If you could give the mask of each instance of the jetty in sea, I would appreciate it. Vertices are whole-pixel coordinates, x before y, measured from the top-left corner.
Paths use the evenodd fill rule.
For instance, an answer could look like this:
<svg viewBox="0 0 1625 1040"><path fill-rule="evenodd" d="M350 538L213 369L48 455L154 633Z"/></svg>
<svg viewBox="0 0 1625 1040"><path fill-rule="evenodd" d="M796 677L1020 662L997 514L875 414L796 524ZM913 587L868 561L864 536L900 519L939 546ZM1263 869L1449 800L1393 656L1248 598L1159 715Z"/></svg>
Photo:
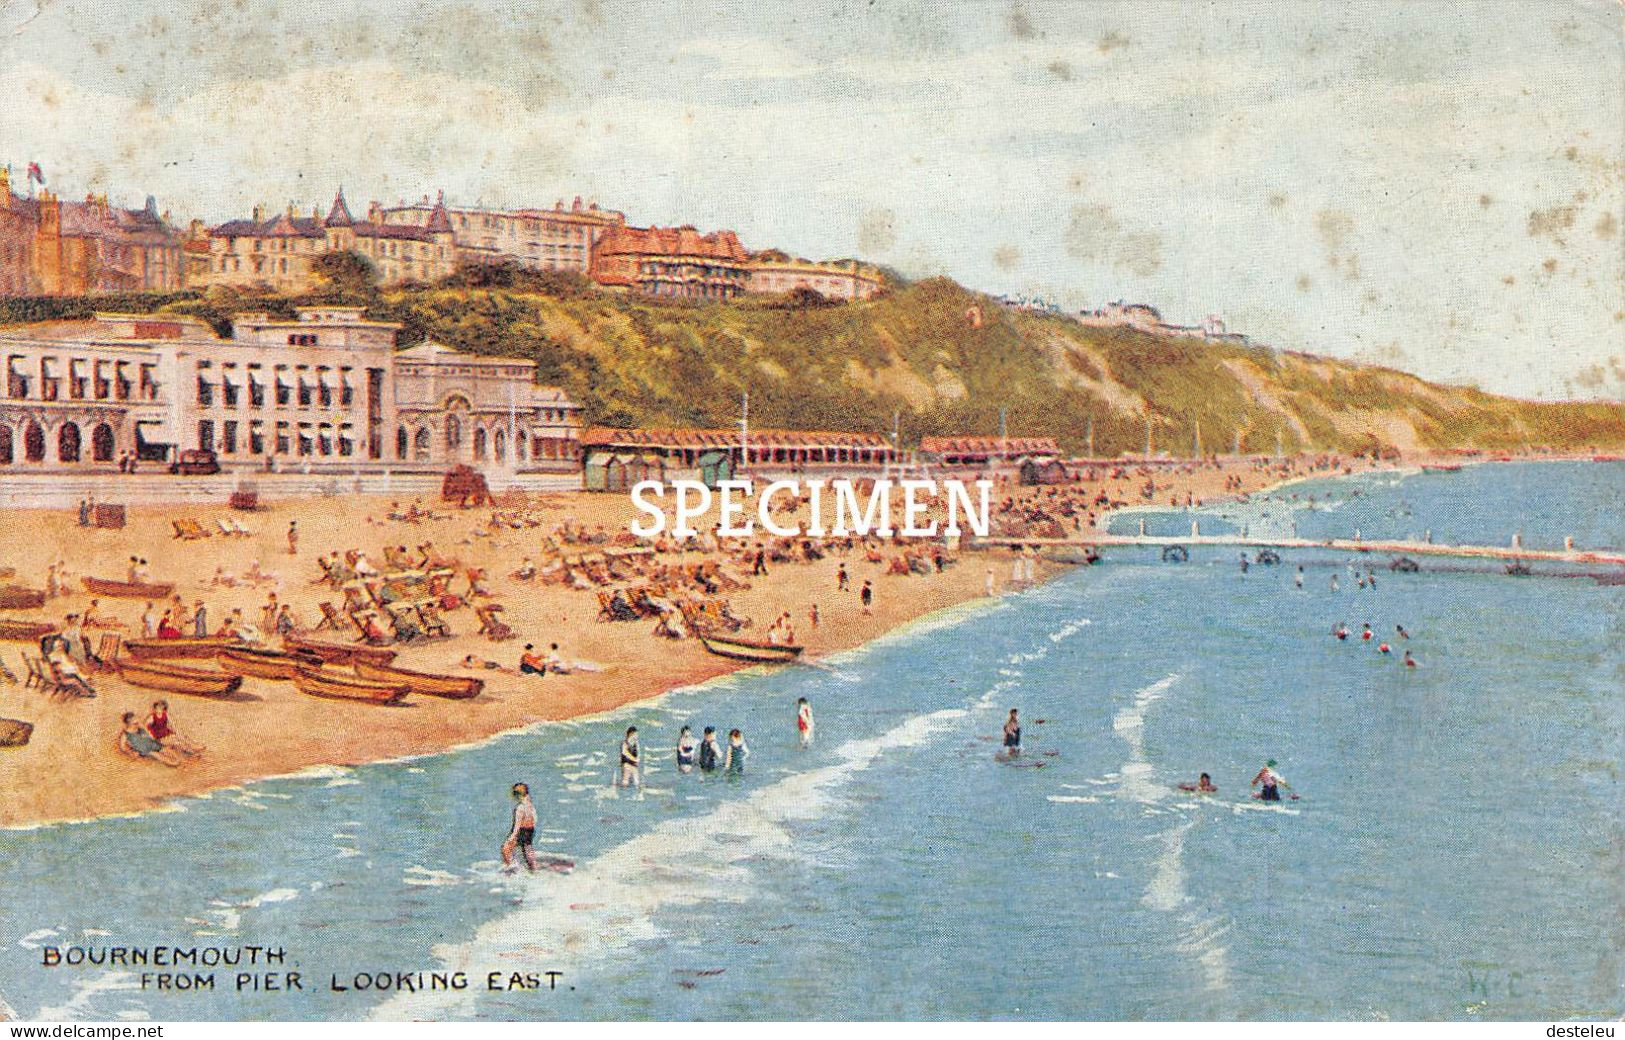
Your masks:
<svg viewBox="0 0 1625 1040"><path fill-rule="evenodd" d="M1520 535L1513 535L1507 545L1448 544L1425 540L1362 539L1357 532L1353 538L1313 539L1242 534L1202 535L1199 521L1192 522L1189 536L1147 535L1143 527L1137 535L1119 535L1098 531L1086 531L1064 538L1043 538L998 536L974 539L974 545L1014 547L1099 549L1113 547L1177 548L1186 549L1201 547L1246 549L1307 550L1386 555L1396 557L1428 556L1494 560L1512 563L1542 562L1602 566L1625 566L1625 552L1611 549L1584 549L1575 547L1572 538L1565 538L1563 549L1541 549L1524 546Z"/></svg>

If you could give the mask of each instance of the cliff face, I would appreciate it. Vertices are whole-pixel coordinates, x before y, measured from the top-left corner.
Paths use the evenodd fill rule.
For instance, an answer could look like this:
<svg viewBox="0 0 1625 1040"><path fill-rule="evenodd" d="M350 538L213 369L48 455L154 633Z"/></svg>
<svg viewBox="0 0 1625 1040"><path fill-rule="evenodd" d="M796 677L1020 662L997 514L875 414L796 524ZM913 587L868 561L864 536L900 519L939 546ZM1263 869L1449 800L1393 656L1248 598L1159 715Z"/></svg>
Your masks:
<svg viewBox="0 0 1625 1040"><path fill-rule="evenodd" d="M760 301L690 305L611 296L578 285L573 291L430 289L385 294L372 308L376 316L405 322L409 336L429 335L466 349L536 358L543 379L563 385L587 405L592 422L614 425L730 425L737 420L741 392L749 391L752 422L761 426L887 431L897 418L905 444L927 434L995 433L1004 407L1010 435L1052 435L1070 451L1084 451L1091 434L1097 454L1144 450L1148 415L1154 447L1176 453L1188 452L1199 429L1204 451L1230 451L1239 433L1243 450L1298 449L1590 447L1625 445L1625 407L1611 404L1539 404L1433 384L1399 371L1259 348L1082 325L1067 318L1012 312L945 279L932 279L866 303L798 308Z"/></svg>
<svg viewBox="0 0 1625 1040"><path fill-rule="evenodd" d="M1013 312L946 279L925 280L864 303L819 306L761 299L689 304L610 294L568 276L522 275L503 287L430 287L331 294L304 301L217 293L148 303L207 317L221 327L235 309L290 311L295 302L365 303L370 317L403 322L408 345L426 336L475 352L533 357L543 381L563 386L587 407L589 422L621 426L727 426L737 421L741 393L748 391L753 425L888 432L897 420L905 445L925 435L997 432L1003 407L1010 435L1054 435L1068 451L1107 454L1144 450L1148 420L1155 449L1187 454L1199 430L1204 452L1244 451L1414 449L1618 448L1625 444L1625 406L1610 403L1540 404L1434 384L1402 372L1297 353L1158 335L1127 328L1088 327L1063 317Z"/></svg>

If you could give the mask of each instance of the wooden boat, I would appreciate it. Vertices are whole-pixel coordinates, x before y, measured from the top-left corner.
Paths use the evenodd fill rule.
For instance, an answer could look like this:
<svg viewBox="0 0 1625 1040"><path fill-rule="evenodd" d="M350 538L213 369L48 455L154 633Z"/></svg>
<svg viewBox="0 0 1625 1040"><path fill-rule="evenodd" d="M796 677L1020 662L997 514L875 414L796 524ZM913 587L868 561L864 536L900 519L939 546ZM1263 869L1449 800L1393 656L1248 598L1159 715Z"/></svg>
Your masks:
<svg viewBox="0 0 1625 1040"><path fill-rule="evenodd" d="M233 674L276 680L292 680L300 666L318 668L323 664L322 659L310 653L280 651L257 647L243 646L233 646L220 649L217 660L222 669Z"/></svg>
<svg viewBox="0 0 1625 1040"><path fill-rule="evenodd" d="M768 643L760 641L742 640L726 636L701 634L699 637L706 649L713 654L734 659L765 663L782 663L794 661L805 649L800 646Z"/></svg>
<svg viewBox="0 0 1625 1040"><path fill-rule="evenodd" d="M156 600L165 599L172 595L175 585L171 583L130 582L86 576L82 581L87 590L94 594L114 597Z"/></svg>
<svg viewBox="0 0 1625 1040"><path fill-rule="evenodd" d="M34 728L33 724L25 721L6 718L0 718L0 747L18 747L25 746L29 741Z"/></svg>
<svg viewBox="0 0 1625 1040"><path fill-rule="evenodd" d="M240 688L243 677L217 670L196 668L149 660L121 660L118 664L120 677L126 682L141 687L197 696L218 697L230 695Z"/></svg>
<svg viewBox="0 0 1625 1040"><path fill-rule="evenodd" d="M408 685L413 693L452 699L470 699L477 696L483 691L484 681L474 677L439 675L377 665L363 660L356 660L353 666L357 677L377 682L400 683Z"/></svg>
<svg viewBox="0 0 1625 1040"><path fill-rule="evenodd" d="M59 626L51 622L26 620L9 618L0 618L0 640L24 642L35 642L44 636L58 630Z"/></svg>
<svg viewBox="0 0 1625 1040"><path fill-rule="evenodd" d="M363 660L375 665L388 666L396 656L396 651L388 648L358 644L333 643L292 637L283 638L283 650L293 653L307 653L317 656L324 662L329 664L350 665Z"/></svg>
<svg viewBox="0 0 1625 1040"><path fill-rule="evenodd" d="M17 609L35 609L45 606L46 596L44 591L13 584L0 586L0 608Z"/></svg>
<svg viewBox="0 0 1625 1040"><path fill-rule="evenodd" d="M293 677L294 685L302 693L323 698L353 700L383 704L395 703L412 691L405 683L390 681L382 682L347 676L317 668L300 667Z"/></svg>
<svg viewBox="0 0 1625 1040"><path fill-rule="evenodd" d="M243 641L234 637L214 636L210 637L186 637L170 639L140 639L128 640L123 643L123 653L134 659L149 660L181 658L198 659L214 659L225 648L243 646Z"/></svg>

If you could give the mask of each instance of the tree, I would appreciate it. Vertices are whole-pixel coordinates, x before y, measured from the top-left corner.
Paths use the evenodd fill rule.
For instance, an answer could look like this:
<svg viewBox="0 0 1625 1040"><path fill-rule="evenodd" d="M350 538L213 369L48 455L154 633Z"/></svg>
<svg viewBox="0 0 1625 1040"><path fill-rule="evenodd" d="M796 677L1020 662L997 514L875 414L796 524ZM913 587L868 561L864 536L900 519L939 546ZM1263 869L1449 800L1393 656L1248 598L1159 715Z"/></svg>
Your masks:
<svg viewBox="0 0 1625 1040"><path fill-rule="evenodd" d="M330 288L343 292L361 292L373 286L377 280L377 270L368 258L354 251L331 251L318 256L312 263L312 271L325 281Z"/></svg>

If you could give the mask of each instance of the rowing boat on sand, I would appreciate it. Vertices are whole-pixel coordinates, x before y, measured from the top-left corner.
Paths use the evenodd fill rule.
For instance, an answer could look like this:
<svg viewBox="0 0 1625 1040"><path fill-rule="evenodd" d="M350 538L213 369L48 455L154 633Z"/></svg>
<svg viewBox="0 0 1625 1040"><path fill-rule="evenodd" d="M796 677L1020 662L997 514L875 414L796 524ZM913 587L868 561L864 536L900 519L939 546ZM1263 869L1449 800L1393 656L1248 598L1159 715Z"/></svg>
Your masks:
<svg viewBox="0 0 1625 1040"><path fill-rule="evenodd" d="M802 646L770 643L760 641L735 639L730 637L713 635L700 635L699 637L707 650L713 654L729 658L764 663L785 663L794 661L804 651Z"/></svg>
<svg viewBox="0 0 1625 1040"><path fill-rule="evenodd" d="M321 669L302 667L293 675L293 682L299 691L308 695L332 699L356 700L364 702L386 704L397 702L412 691L408 685L398 682L379 682L339 674Z"/></svg>
<svg viewBox="0 0 1625 1040"><path fill-rule="evenodd" d="M240 688L243 677L217 670L196 668L149 660L125 660L118 663L120 677L127 683L140 687L197 696L214 697L228 696Z"/></svg>
<svg viewBox="0 0 1625 1040"><path fill-rule="evenodd" d="M380 665L358 659L353 665L356 675L363 679L377 682L400 683L409 686L413 693L450 699L469 699L477 696L483 691L484 683L480 678L432 674Z"/></svg>

